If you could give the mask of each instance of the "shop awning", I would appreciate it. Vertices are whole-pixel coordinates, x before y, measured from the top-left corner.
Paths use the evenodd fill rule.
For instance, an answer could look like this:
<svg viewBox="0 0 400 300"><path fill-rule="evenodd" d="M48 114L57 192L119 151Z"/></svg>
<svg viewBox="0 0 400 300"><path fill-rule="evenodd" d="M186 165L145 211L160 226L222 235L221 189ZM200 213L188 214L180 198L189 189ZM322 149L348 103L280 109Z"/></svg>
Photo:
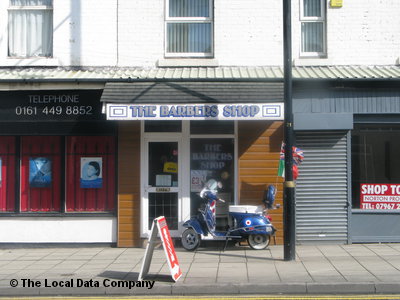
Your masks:
<svg viewBox="0 0 400 300"><path fill-rule="evenodd" d="M75 67L71 68L65 67L4 67L0 68L0 80L3 82L28 82L32 81L41 82L108 82L112 81L116 82L145 80L150 81L188 81L192 80L215 81L221 80L228 81L283 81L283 68L279 66L222 66L220 67L156 67L152 68L134 67ZM380 66L361 66L346 65L341 66L293 66L293 80L391 80L398 81L400 78L400 66L396 65Z"/></svg>
<svg viewBox="0 0 400 300"><path fill-rule="evenodd" d="M283 102L283 83L277 82L133 82L129 83L113 82L108 82L105 86L101 99L102 102L111 103L137 104L154 103L232 103L258 103L279 102Z"/></svg>

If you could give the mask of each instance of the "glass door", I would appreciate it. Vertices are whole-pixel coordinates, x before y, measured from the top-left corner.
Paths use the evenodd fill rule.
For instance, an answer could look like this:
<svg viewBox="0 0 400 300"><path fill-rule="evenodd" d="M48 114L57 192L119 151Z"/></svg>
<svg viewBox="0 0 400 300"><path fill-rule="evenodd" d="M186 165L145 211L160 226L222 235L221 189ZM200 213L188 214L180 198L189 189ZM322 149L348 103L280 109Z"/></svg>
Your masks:
<svg viewBox="0 0 400 300"><path fill-rule="evenodd" d="M143 220L142 225L145 232L149 232L154 219L160 216L165 216L169 229L173 232L178 230L178 225L180 218L180 182L179 143L177 140L173 141L155 140L146 140L146 146L147 160L144 164L147 168L145 177L144 192L143 199L145 204L142 211Z"/></svg>

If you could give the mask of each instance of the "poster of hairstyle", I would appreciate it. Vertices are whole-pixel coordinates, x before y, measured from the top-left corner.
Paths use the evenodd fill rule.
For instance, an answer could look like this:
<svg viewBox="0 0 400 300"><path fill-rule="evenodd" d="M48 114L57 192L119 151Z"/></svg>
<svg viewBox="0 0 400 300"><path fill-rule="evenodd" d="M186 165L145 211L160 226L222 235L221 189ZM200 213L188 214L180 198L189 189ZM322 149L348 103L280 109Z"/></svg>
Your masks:
<svg viewBox="0 0 400 300"><path fill-rule="evenodd" d="M34 158L29 158L29 183L31 188L39 188L50 187L52 182L52 176L51 159L46 157L38 157Z"/></svg>
<svg viewBox="0 0 400 300"><path fill-rule="evenodd" d="M102 157L81 157L81 164L80 187L82 188L102 188Z"/></svg>

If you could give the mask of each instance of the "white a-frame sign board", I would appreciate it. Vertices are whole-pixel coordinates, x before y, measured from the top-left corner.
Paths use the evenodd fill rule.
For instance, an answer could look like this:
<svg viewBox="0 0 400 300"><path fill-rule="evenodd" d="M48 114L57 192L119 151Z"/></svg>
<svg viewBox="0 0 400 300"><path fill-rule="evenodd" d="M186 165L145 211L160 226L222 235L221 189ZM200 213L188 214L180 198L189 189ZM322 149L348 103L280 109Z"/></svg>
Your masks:
<svg viewBox="0 0 400 300"><path fill-rule="evenodd" d="M160 233L161 240L171 274L171 275L175 282L182 276L182 272L180 268L176 253L172 241L166 221L164 215L154 219L152 226L148 243L146 249L144 258L142 264L141 270L139 275L138 280L142 280L148 274L154 250L157 238L157 234Z"/></svg>

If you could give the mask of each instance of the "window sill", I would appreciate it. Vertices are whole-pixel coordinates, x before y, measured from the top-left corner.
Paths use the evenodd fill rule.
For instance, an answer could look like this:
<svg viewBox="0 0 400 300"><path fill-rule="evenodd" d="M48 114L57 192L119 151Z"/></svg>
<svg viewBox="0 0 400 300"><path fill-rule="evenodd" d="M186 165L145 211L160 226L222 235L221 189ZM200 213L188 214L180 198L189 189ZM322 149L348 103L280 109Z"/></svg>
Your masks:
<svg viewBox="0 0 400 300"><path fill-rule="evenodd" d="M301 57L293 60L293 66L313 66L330 65L332 64L331 60L326 57Z"/></svg>
<svg viewBox="0 0 400 300"><path fill-rule="evenodd" d="M36 58L18 58L8 57L8 58L1 60L0 63L3 66L14 66L19 67L24 66L22 67L41 66L58 66L59 64L58 60L54 58L34 57Z"/></svg>
<svg viewBox="0 0 400 300"><path fill-rule="evenodd" d="M215 67L219 66L217 59L211 58L167 58L165 59L159 59L157 62L157 67Z"/></svg>

